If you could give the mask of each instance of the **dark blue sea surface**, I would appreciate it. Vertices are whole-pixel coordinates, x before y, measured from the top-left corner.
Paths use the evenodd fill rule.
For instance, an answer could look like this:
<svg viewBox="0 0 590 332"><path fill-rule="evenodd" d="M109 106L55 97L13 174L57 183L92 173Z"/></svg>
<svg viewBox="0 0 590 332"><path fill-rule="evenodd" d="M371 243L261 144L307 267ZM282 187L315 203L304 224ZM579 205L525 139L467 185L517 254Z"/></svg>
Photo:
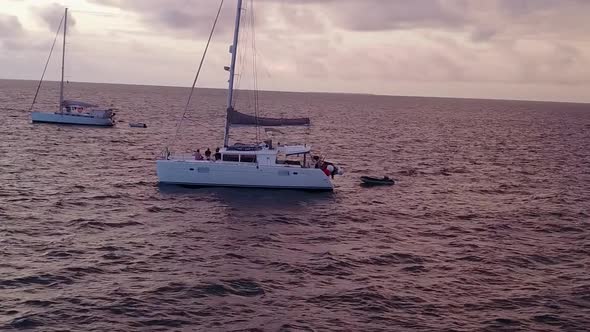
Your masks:
<svg viewBox="0 0 590 332"><path fill-rule="evenodd" d="M180 130L177 125L189 90L180 88L70 83L66 89L66 96L117 108L119 122L115 128L94 128L31 123L28 109L36 82L0 80L0 330L81 331L480 331L590 331L590 105L582 104L264 92L259 96L262 115L310 116L313 126L306 130L285 130L283 142L297 140L314 145L315 150L346 169L346 175L335 178L335 193L317 193L239 189L189 189L171 186L158 186L154 162L167 143L177 152L217 147L222 143L225 94L222 90L198 90ZM56 110L57 83L45 83L36 110ZM388 175L398 181L394 187L361 187L360 175ZM238 128L232 132L233 141L253 139L256 133ZM247 109L252 100L250 92L238 94L238 109ZM147 122L148 129L128 127L129 122Z"/></svg>

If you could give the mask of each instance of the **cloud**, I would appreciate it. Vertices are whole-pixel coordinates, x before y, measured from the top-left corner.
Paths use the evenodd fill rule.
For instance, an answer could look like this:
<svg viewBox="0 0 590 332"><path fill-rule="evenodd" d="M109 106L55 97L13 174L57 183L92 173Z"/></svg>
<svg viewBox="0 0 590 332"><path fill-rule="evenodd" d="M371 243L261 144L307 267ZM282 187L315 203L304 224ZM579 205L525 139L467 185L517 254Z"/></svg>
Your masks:
<svg viewBox="0 0 590 332"><path fill-rule="evenodd" d="M465 94L484 94L486 84L529 86L533 84L545 86L544 94L552 85L561 96L568 90L590 85L590 43L586 40L590 31L590 21L586 17L590 9L590 0L273 0L254 0L255 10L251 10L251 0L246 0L242 27L249 27L254 13L259 72L262 77L267 69L276 80L272 84L261 88L338 90L386 93L396 94L402 82L411 82L415 86L440 87L419 94L434 94L455 83L467 88ZM85 39L77 45L80 52L92 50L92 58L116 58L126 70L124 75L118 70L108 74L121 80L148 80L153 83L183 84L189 81L211 26L220 1L207 0L84 0L88 3L120 9L122 15L114 15L115 25L106 25L92 42L86 36L98 30L85 20L79 22L79 29L85 31ZM222 69L229 61L227 46L231 41L235 11L235 0L226 0L209 53L202 83L211 86L223 86L227 77ZM53 4L34 10L45 26L55 29L63 12L63 7ZM250 30L245 28L239 61L254 54L248 41ZM0 22L0 34L8 34L7 22L16 33L19 26L5 17ZM163 66L158 75L135 68L145 67L146 62L155 67ZM21 40L3 45L15 50L26 47L26 42ZM94 49L98 43L117 46Z"/></svg>
<svg viewBox="0 0 590 332"><path fill-rule="evenodd" d="M460 27L465 25L469 20L469 18L451 6L445 6L441 1L433 0L415 0L411 1L399 0L374 0L356 1L346 0L338 3L330 3L328 10L330 17L339 27L350 30L363 31L376 31L423 28L452 27Z"/></svg>
<svg viewBox="0 0 590 332"><path fill-rule="evenodd" d="M1 49L5 51L10 50L17 50L28 49L31 45L28 44L26 38L26 32L23 27L18 18L18 17L10 15L0 15L0 43Z"/></svg>
<svg viewBox="0 0 590 332"><path fill-rule="evenodd" d="M560 7L582 5L587 4L587 0L498 0L498 7L504 12L512 16L519 16L531 14L541 11L555 9Z"/></svg>
<svg viewBox="0 0 590 332"><path fill-rule="evenodd" d="M18 18L18 17L10 15L4 15L0 14L0 38L14 38L20 36L24 33L23 27Z"/></svg>
<svg viewBox="0 0 590 332"><path fill-rule="evenodd" d="M475 29L471 34L471 40L474 42L484 42L488 41L498 34L498 30L496 28L490 27L482 27Z"/></svg>
<svg viewBox="0 0 590 332"><path fill-rule="evenodd" d="M465 32L471 35L473 41L482 42L505 35L515 38L543 34L548 35L571 34L574 26L587 26L585 15L580 15L590 11L590 1L581 0L396 0L260 0L254 2L256 9L256 25L260 31L287 31L292 34L323 34L328 28L346 31L364 32L438 30L456 32ZM218 2L209 0L169 0L164 2L159 0L88 0L98 4L119 8L139 15L145 27L156 33L176 34L176 38L200 38L208 34ZM226 1L221 20L218 26L218 33L226 35L233 30L234 1ZM580 38L585 29L579 29L575 36ZM250 6L251 1L243 1L246 7Z"/></svg>
<svg viewBox="0 0 590 332"><path fill-rule="evenodd" d="M174 35L178 39L182 38L203 37L208 35L219 5L218 1L168 0L164 2L159 0L89 0L92 2L106 6L114 7L139 14L142 22L146 28L150 29L153 33ZM216 31L217 34L226 34L233 30L233 25L231 25L231 20L234 13L233 9L226 5L221 15L220 22L217 26Z"/></svg>
<svg viewBox="0 0 590 332"><path fill-rule="evenodd" d="M451 7L445 6L438 0L365 0L361 1L351 0L303 0L295 1L273 0L255 1L257 10L267 10L272 7L280 6L281 10L273 12L280 15L296 28L321 27L326 21L331 21L340 27L345 29L365 31L400 29L415 27L459 26L465 23L465 19L460 12ZM218 5L218 1L188 0L171 0L164 2L157 0L89 0L94 3L114 7L139 13L144 19L144 23L182 30L191 29L197 33L201 28L210 26L210 19ZM234 12L233 2L226 1L224 13L233 16ZM258 20L273 22L272 18L257 14ZM244 1L245 8L251 6L251 1ZM318 16L320 11L324 17L323 22Z"/></svg>
<svg viewBox="0 0 590 332"><path fill-rule="evenodd" d="M34 51L46 52L49 48L51 44L44 42L37 42L29 40L15 39L10 39L8 40L4 40L2 44L4 50L11 51L15 51L20 52L25 51L29 52Z"/></svg>
<svg viewBox="0 0 590 332"><path fill-rule="evenodd" d="M270 55L270 66L285 74L302 75L307 77L336 76L344 80L359 78L386 79L390 77L413 81L524 82L538 81L542 83L579 84L590 82L590 75L580 67L587 67L588 55L578 44L565 42L560 37L581 38L590 32L582 8L590 10L590 1L578 0L419 0L301 0L297 1L264 0L256 2L257 37ZM163 28L182 34L189 31L194 36L202 35L209 31L212 16L218 3L214 1L172 0L165 3L157 0L92 0L95 2L135 12L142 17L145 25L154 29ZM224 10L225 20L219 24L228 34L233 27L233 2L227 2ZM399 33L411 33L413 39L409 41ZM528 53L521 45L529 45L533 51ZM346 38L353 38L356 42L347 42ZM580 25L587 28L575 31ZM529 40L540 40L536 44Z"/></svg>
<svg viewBox="0 0 590 332"><path fill-rule="evenodd" d="M32 10L41 21L53 32L57 31L61 20L64 14L65 7L56 3L55 3L42 7L34 7ZM68 14L68 29L72 28L76 25L76 21L74 17L70 11Z"/></svg>

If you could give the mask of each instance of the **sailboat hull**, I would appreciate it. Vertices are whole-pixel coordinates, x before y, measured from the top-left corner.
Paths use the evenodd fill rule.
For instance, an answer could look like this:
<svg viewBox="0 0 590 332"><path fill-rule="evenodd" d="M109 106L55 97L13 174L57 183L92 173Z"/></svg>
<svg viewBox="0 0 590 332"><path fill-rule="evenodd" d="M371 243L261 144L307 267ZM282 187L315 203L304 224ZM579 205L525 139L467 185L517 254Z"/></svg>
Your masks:
<svg viewBox="0 0 590 332"><path fill-rule="evenodd" d="M103 118L81 115L74 115L54 113L32 112L31 116L32 118L32 122L41 123L69 124L74 125L79 125L102 126L109 127L114 125L114 122L112 118Z"/></svg>
<svg viewBox="0 0 590 332"><path fill-rule="evenodd" d="M304 190L325 191L333 191L333 186L328 176L327 177L321 169L293 167L281 165L260 166L254 163L250 164L216 161L168 160L157 160L157 172L160 183L194 186L237 187Z"/></svg>

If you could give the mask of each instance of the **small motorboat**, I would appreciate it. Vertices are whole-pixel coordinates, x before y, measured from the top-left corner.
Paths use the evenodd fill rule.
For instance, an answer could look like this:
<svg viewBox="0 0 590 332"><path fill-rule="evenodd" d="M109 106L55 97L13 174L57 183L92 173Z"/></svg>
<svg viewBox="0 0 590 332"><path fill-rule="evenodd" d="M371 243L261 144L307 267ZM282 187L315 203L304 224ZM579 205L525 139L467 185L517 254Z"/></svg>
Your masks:
<svg viewBox="0 0 590 332"><path fill-rule="evenodd" d="M363 184L370 185L394 185L395 181L387 176L382 177L384 178L379 178L367 176L361 176L361 180Z"/></svg>

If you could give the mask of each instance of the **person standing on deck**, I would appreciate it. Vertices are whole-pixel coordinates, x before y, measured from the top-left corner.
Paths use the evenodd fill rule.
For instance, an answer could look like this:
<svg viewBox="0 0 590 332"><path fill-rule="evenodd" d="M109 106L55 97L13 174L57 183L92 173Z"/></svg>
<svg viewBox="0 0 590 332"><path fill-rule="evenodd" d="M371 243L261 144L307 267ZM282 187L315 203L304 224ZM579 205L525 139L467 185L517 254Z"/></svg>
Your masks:
<svg viewBox="0 0 590 332"><path fill-rule="evenodd" d="M205 152L205 158L208 160L212 159L211 158L211 151L208 147L207 150Z"/></svg>

